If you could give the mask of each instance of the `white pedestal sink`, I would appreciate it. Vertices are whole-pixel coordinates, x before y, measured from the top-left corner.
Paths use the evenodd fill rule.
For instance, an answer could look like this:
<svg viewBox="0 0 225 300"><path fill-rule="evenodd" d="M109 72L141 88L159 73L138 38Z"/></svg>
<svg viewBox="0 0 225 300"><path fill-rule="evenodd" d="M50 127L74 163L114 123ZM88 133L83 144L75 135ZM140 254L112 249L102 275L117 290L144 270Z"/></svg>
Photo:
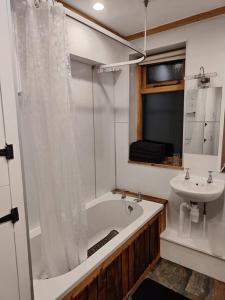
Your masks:
<svg viewBox="0 0 225 300"><path fill-rule="evenodd" d="M222 194L224 190L224 181L215 179L214 178L212 183L207 183L207 178L196 176L191 176L189 180L185 180L184 175L180 175L175 177L170 181L170 185L172 189L177 195L181 197L185 200L187 201L198 202L208 202L213 201L219 198Z"/></svg>
<svg viewBox="0 0 225 300"><path fill-rule="evenodd" d="M199 203L204 203L203 218L203 228L202 233L204 239L206 236L206 203L213 201L219 198L222 194L224 190L224 181L215 179L214 178L212 183L207 183L207 178L196 176L192 176L186 180L184 175L180 175L175 177L170 181L170 185L173 191L185 201L180 204L179 232L181 236L184 232L184 225L185 211L188 210L189 212L189 224L188 235L190 238L191 232L192 222L199 223L199 216L200 214Z"/></svg>

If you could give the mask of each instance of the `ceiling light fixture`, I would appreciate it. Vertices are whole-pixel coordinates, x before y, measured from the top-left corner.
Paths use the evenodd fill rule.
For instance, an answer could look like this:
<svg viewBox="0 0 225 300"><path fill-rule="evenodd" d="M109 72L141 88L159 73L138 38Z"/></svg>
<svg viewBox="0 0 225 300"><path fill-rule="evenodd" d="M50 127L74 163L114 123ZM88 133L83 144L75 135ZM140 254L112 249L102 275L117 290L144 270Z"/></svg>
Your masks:
<svg viewBox="0 0 225 300"><path fill-rule="evenodd" d="M102 3L98 2L97 2L93 5L93 9L99 11L100 11L104 10L104 5Z"/></svg>

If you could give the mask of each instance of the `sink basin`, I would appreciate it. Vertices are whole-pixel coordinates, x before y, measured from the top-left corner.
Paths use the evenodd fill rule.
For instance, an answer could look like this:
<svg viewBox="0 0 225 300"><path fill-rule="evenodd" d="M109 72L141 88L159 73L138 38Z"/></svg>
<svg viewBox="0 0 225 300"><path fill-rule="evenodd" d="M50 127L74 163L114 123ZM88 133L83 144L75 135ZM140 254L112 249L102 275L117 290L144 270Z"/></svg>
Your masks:
<svg viewBox="0 0 225 300"><path fill-rule="evenodd" d="M176 194L184 199L184 200L196 202L208 202L213 201L219 198L222 194L224 190L224 181L215 179L214 178L213 183L207 183L207 178L196 176L191 176L189 180L185 180L184 175L180 175L175 177L170 181L170 185L172 189Z"/></svg>

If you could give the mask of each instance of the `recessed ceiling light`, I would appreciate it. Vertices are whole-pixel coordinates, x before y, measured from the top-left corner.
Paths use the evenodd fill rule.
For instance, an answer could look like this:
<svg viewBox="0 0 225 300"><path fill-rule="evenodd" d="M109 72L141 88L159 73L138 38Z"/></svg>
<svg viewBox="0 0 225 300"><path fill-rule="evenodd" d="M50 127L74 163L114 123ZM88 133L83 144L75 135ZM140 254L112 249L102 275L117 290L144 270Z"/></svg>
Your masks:
<svg viewBox="0 0 225 300"><path fill-rule="evenodd" d="M94 9L98 11L104 10L104 5L102 3L98 2L93 5L93 9Z"/></svg>

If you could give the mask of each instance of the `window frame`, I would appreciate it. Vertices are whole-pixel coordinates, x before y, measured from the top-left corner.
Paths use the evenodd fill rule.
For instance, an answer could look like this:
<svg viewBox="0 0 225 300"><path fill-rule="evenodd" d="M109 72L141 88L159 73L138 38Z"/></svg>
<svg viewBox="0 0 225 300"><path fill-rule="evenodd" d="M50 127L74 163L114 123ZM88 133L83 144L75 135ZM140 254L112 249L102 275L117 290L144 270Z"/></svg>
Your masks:
<svg viewBox="0 0 225 300"><path fill-rule="evenodd" d="M160 84L147 84L147 76L146 78L147 69L146 65L137 65L136 69L137 91L137 139L139 140L143 138L143 134L142 121L143 120L142 111L143 107L142 106L142 96L146 94L169 92L184 91L185 89L185 83L184 79L180 81L171 81L163 82ZM184 73L185 71L185 59L184 61Z"/></svg>
<svg viewBox="0 0 225 300"><path fill-rule="evenodd" d="M148 94L160 93L169 92L184 91L185 93L185 81L184 79L180 81L170 81L154 84L147 84L147 66L146 64L144 65L137 65L136 68L136 79L137 101L137 140L142 140L143 138L143 108L142 101L143 95ZM150 165L168 167L182 169L183 161L182 159L181 161L181 166L172 166L174 165L168 163L158 164L149 164ZM185 73L185 65L186 61L184 58L184 75ZM148 65L152 64L153 63L149 63ZM147 164L147 163L142 162L144 163L142 164ZM134 163L136 162L132 162L130 163Z"/></svg>

